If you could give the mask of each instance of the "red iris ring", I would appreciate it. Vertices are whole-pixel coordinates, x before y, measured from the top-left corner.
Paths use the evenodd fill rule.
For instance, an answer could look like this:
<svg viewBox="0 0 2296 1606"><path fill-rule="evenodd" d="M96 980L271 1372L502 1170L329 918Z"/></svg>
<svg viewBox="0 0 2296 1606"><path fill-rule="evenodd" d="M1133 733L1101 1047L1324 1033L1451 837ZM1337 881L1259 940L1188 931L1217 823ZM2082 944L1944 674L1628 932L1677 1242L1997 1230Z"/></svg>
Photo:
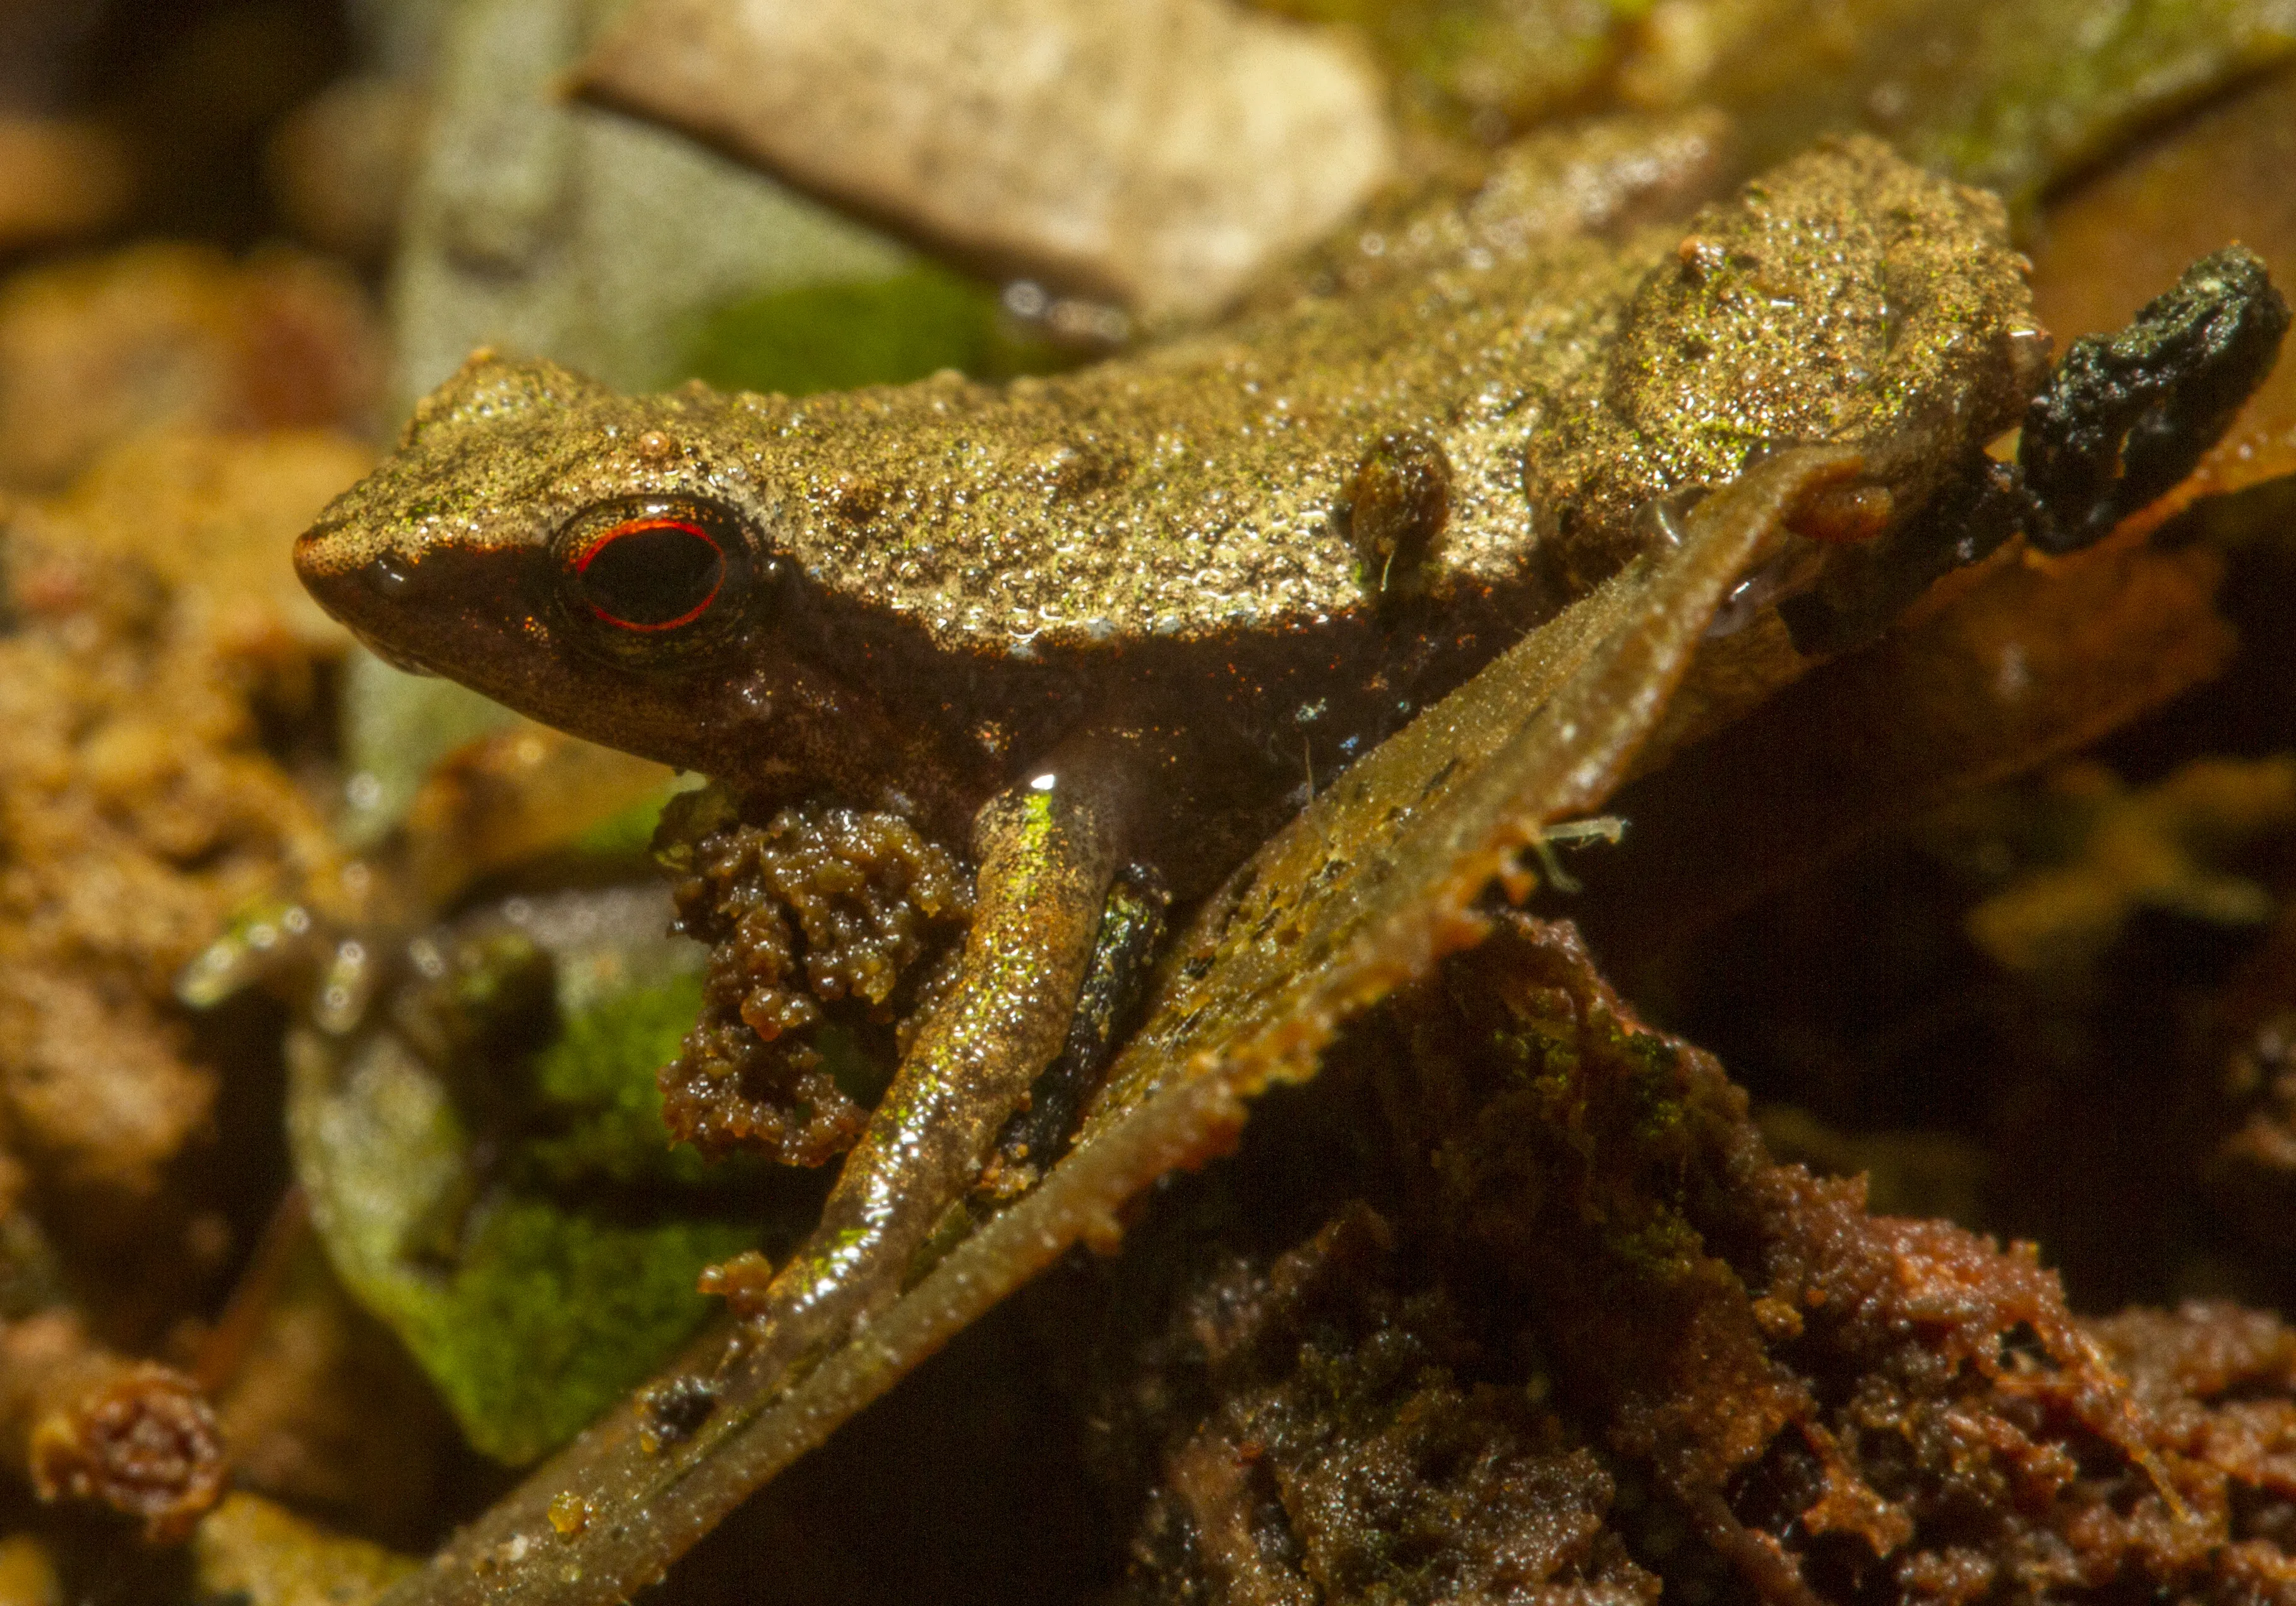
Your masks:
<svg viewBox="0 0 2296 1606"><path fill-rule="evenodd" d="M584 601L599 619L620 629L644 632L670 631L692 623L707 611L722 590L727 568L724 549L717 538L697 522L679 518L661 516L627 520L602 532L579 551L571 566L577 577L586 577L591 563L608 547L626 538L653 531L676 530L706 543L717 557L717 575L706 594L690 609L672 619L651 623L630 620L611 612L586 594Z"/></svg>

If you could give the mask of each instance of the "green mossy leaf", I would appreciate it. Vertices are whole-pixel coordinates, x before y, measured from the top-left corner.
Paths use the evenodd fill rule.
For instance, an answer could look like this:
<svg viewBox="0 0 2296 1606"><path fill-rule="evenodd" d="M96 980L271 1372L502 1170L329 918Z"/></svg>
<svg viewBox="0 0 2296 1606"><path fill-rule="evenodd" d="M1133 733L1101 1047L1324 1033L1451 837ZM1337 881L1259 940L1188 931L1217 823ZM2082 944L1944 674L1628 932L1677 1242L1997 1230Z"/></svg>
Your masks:
<svg viewBox="0 0 2296 1606"><path fill-rule="evenodd" d="M2049 184L2096 160L2142 126L2205 96L2224 84L2296 54L2296 7L2283 0L2056 0L2027 7L1985 6L1971 57L1980 67L1958 96L1946 97L1906 142L1910 154L1927 164L2001 192L2020 209L2031 204Z"/></svg>
<svg viewBox="0 0 2296 1606"><path fill-rule="evenodd" d="M509 1463L528 1463L554 1448L662 1364L711 1311L694 1286L704 1266L758 1244L774 1231L773 1168L755 1163L705 1167L691 1151L670 1149L654 1072L675 1051L700 1006L699 949L659 936L666 903L611 889L561 896L562 907L536 909L534 933L511 935L486 911L460 937L439 940L449 973L403 987L365 1036L346 1042L298 1034L290 1112L298 1175L312 1196L319 1231L347 1287L400 1336L478 1450ZM556 1004L537 1045L532 1001L524 996L537 948L548 954Z"/></svg>
<svg viewBox="0 0 2296 1606"><path fill-rule="evenodd" d="M565 1128L525 1145L520 1161L537 1179L561 1188L596 1180L628 1186L652 1182L705 1187L753 1176L752 1167L706 1165L690 1148L672 1148L663 1120L656 1069L676 1056L701 1005L701 982L696 974L616 996L566 1020L557 1039L530 1061L537 1117L568 1120Z"/></svg>
<svg viewBox="0 0 2296 1606"><path fill-rule="evenodd" d="M474 1446L513 1465L530 1462L567 1439L643 1379L700 1324L711 1307L693 1288L701 1268L753 1245L755 1230L734 1223L672 1220L636 1227L532 1197L510 1195L488 1202L470 1225L461 1264L423 1321L401 1327Z"/></svg>
<svg viewBox="0 0 2296 1606"><path fill-rule="evenodd" d="M1828 131L1863 128L1888 138L1909 157L1938 171L1997 191L2023 216L2038 198L2145 128L2234 82L2296 55L2296 4L2280 0L2037 0L2015 5L1988 0L1859 0L1819 9L1802 0L1769 0L1742 8L1729 24L1715 67L1683 90L1722 106L1738 118L1749 160L1773 160Z"/></svg>
<svg viewBox="0 0 2296 1606"><path fill-rule="evenodd" d="M1064 365L1056 348L1016 336L1005 329L993 287L929 265L885 279L823 284L768 293L724 307L707 318L687 348L689 372L721 389L795 395L919 379L947 368L989 381Z"/></svg>

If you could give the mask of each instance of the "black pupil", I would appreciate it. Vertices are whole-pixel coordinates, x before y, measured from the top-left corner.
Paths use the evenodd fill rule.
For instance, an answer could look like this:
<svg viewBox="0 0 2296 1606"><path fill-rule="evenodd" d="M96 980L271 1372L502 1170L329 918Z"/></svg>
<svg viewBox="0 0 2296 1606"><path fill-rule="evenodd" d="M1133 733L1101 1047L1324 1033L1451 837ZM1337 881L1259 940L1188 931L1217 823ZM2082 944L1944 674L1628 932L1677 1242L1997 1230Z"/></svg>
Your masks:
<svg viewBox="0 0 2296 1606"><path fill-rule="evenodd" d="M606 535L591 549L578 573L585 598L599 615L615 624L643 629L660 628L685 622L698 614L711 601L725 576L725 558L718 545L701 531L678 522L637 523Z"/></svg>

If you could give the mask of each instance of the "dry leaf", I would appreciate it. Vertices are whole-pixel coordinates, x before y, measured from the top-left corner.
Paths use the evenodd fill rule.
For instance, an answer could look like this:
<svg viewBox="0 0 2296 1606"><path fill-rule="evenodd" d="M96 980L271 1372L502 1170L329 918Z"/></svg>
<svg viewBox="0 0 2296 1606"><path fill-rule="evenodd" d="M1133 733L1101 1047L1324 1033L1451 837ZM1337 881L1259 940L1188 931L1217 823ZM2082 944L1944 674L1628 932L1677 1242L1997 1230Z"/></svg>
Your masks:
<svg viewBox="0 0 2296 1606"><path fill-rule="evenodd" d="M1088 0L1005 0L955 6L928 0L641 0L575 73L584 94L721 143L785 180L961 258L1124 302L1145 313L1210 311L1265 266L1324 235L1391 175L1397 159L1378 75L1336 37L1206 0L1103 4Z"/></svg>

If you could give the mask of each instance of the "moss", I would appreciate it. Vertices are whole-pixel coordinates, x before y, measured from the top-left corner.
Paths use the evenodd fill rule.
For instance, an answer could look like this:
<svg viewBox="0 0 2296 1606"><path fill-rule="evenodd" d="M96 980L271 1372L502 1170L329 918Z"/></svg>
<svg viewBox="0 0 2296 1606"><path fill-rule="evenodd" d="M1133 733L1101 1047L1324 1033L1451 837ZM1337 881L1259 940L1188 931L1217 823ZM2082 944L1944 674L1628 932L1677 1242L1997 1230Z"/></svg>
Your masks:
<svg viewBox="0 0 2296 1606"><path fill-rule="evenodd" d="M446 973L400 990L384 1013L390 1029L346 1046L306 1041L296 1094L297 1163L332 1257L357 1298L397 1332L446 1400L467 1439L484 1454L517 1464L546 1454L660 1365L710 1311L694 1287L703 1267L769 1238L778 1217L765 1167L707 1167L689 1150L671 1150L654 1077L700 1008L701 981L657 930L660 906L650 899L618 916L608 892L588 910L600 932L570 943L542 920L533 936L476 918L472 931L436 944ZM580 914L561 910L560 925L582 925Z"/></svg>
<svg viewBox="0 0 2296 1606"><path fill-rule="evenodd" d="M491 1202L472 1221L460 1263L425 1320L406 1332L474 1446L501 1461L523 1464L558 1446L639 1382L706 1317L709 1306L693 1289L701 1268L752 1243L755 1230L732 1224L674 1220L635 1227L531 1198L507 1196Z"/></svg>
<svg viewBox="0 0 2296 1606"><path fill-rule="evenodd" d="M567 1020L556 1039L530 1061L537 1118L568 1124L523 1148L520 1163L539 1180L562 1186L596 1179L621 1184L668 1181L683 1185L722 1184L750 1174L707 1165L690 1148L673 1148L664 1120L656 1069L675 1056L702 1002L699 976L678 976L658 987L633 990Z"/></svg>
<svg viewBox="0 0 2296 1606"><path fill-rule="evenodd" d="M724 307L706 319L689 344L685 365L693 375L719 389L794 396L919 379L947 368L988 381L1054 370L1064 365L1056 348L1014 333L1003 320L995 288L937 266L924 266L886 279L824 284L775 291Z"/></svg>

